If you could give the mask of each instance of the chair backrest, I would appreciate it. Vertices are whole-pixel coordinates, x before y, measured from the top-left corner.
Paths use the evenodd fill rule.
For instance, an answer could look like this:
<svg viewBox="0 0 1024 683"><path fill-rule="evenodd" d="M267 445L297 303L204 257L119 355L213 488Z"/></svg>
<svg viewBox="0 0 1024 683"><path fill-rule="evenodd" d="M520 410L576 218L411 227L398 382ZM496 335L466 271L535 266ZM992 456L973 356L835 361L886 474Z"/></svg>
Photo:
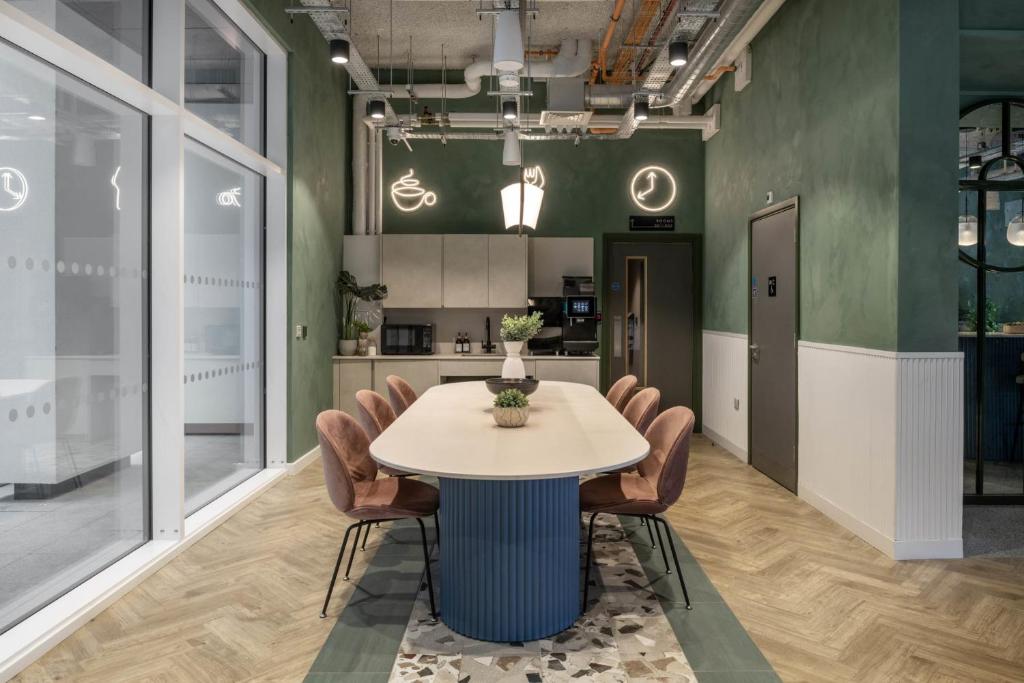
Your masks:
<svg viewBox="0 0 1024 683"><path fill-rule="evenodd" d="M326 485L332 502L339 511L346 512L352 509L355 499L355 483L375 479L377 475L377 464L369 455L369 439L360 425L349 414L335 410L327 410L319 414L316 419L316 424Z"/></svg>
<svg viewBox="0 0 1024 683"><path fill-rule="evenodd" d="M371 390L359 390L355 396L359 410L359 421L371 441L375 440L389 426L397 419L395 413L383 396Z"/></svg>
<svg viewBox="0 0 1024 683"><path fill-rule="evenodd" d="M396 416L399 416L415 402L418 398L417 394L411 385L398 375L388 375L385 380L388 390L388 395L390 403Z"/></svg>
<svg viewBox="0 0 1024 683"><path fill-rule="evenodd" d="M695 424L695 415L689 408L677 406L664 411L653 420L645 435L650 447L650 454L638 464L638 472L656 489L659 502L667 506L674 504L681 495L687 474L690 440Z"/></svg>
<svg viewBox="0 0 1024 683"><path fill-rule="evenodd" d="M621 413L622 413L634 391L638 383L638 379L633 375L625 375L614 383L607 392L606 397L609 402Z"/></svg>
<svg viewBox="0 0 1024 683"><path fill-rule="evenodd" d="M661 394L659 390L653 387L648 387L635 394L628 402L622 414L633 427L642 434L646 434L648 428L658 414Z"/></svg>

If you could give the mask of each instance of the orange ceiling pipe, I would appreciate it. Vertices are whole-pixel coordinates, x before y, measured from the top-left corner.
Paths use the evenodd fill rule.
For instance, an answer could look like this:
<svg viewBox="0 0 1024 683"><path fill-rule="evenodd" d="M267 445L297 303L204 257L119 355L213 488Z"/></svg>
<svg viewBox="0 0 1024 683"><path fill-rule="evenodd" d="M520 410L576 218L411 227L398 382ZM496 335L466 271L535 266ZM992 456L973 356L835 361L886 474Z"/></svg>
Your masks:
<svg viewBox="0 0 1024 683"><path fill-rule="evenodd" d="M716 68L704 76L704 80L711 81L717 81L720 77L726 73L736 71L736 67L733 65L721 65Z"/></svg>
<svg viewBox="0 0 1024 683"><path fill-rule="evenodd" d="M638 71L646 63L648 54L652 50L658 49L655 46L664 28L675 15L677 0L673 0L662 7L661 0L643 0L624 41L625 45L618 53L611 74L605 74L605 83L627 84L633 81L634 50L640 52L634 56ZM650 36L647 47L625 47L640 45L649 32ZM653 31L649 30L653 21L657 21Z"/></svg>
<svg viewBox="0 0 1024 683"><path fill-rule="evenodd" d="M599 73L603 75L606 66L607 52L614 34L617 24L620 18L625 4L625 0L616 0L615 4L598 53L597 59L592 68L591 83L596 83Z"/></svg>

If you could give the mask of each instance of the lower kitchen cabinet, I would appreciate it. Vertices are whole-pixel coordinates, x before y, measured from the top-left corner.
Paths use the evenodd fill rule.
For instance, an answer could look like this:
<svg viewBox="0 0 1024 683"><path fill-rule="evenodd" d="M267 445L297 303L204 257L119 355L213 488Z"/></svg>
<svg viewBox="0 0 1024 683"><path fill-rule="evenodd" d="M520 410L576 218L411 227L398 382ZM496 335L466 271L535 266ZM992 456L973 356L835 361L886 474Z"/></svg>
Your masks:
<svg viewBox="0 0 1024 683"><path fill-rule="evenodd" d="M439 383L439 361L417 360L372 360L373 370L373 382L374 390L387 397L386 377L392 374L400 376L411 385L418 395Z"/></svg>
<svg viewBox="0 0 1024 683"><path fill-rule="evenodd" d="M597 358L582 360L547 359L537 358L536 363L536 379L543 380L573 382L592 385L595 389L599 387L599 363Z"/></svg>

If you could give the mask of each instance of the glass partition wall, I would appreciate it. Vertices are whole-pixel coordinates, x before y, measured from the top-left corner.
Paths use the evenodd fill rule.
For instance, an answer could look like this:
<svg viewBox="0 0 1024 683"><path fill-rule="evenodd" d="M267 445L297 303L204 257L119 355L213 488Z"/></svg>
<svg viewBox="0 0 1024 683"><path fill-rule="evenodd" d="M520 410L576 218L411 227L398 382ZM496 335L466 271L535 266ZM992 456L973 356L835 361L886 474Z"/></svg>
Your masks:
<svg viewBox="0 0 1024 683"><path fill-rule="evenodd" d="M50 633L95 598L89 579L106 570L120 582L219 518L216 506L209 515L193 514L265 469L268 438L275 445L274 467L284 466L284 389L274 392L273 425L267 429L266 243L273 244L275 291L283 291L286 253L286 109L266 106L268 91L280 101L287 96L287 55L240 0L13 0L0 23L0 322L0 672L14 649L34 647L24 633ZM275 387L283 387L286 319L284 298L272 297L276 335L270 343ZM78 586L73 610L43 608ZM168 542L132 554L152 539Z"/></svg>
<svg viewBox="0 0 1024 683"><path fill-rule="evenodd" d="M1024 504L1024 305L1024 164L1020 156L1024 145L1024 103L1001 101L981 104L966 111L961 118L960 135L961 144L958 242L960 251L960 347L965 356L964 502Z"/></svg>

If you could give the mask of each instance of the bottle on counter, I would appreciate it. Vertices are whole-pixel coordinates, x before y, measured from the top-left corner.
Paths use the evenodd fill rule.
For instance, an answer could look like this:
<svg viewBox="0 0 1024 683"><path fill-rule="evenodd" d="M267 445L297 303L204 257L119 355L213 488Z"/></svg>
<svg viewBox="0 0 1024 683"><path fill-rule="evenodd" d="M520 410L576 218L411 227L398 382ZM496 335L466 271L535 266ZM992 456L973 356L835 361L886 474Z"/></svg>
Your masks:
<svg viewBox="0 0 1024 683"><path fill-rule="evenodd" d="M470 338L468 333L464 333L463 338L463 353L468 354L471 352L471 343Z"/></svg>
<svg viewBox="0 0 1024 683"><path fill-rule="evenodd" d="M463 353L463 334L461 331L457 333L455 340L455 348L454 346L455 353Z"/></svg>

